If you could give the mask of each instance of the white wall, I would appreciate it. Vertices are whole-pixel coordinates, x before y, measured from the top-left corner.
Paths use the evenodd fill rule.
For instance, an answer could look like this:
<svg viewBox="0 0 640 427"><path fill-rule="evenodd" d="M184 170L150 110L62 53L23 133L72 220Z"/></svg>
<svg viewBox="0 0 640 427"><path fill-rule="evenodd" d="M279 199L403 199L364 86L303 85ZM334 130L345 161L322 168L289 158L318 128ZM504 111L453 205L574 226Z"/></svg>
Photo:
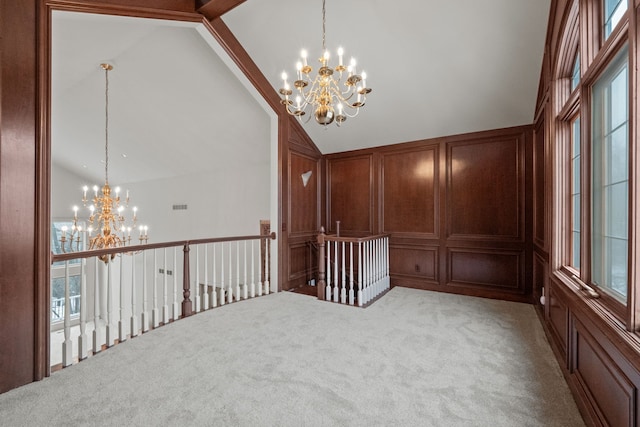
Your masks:
<svg viewBox="0 0 640 427"><path fill-rule="evenodd" d="M122 187L130 190L131 204L137 206L139 222L149 226L149 242L158 242L200 238L259 234L259 221L270 218L270 170L268 154L269 144L268 140L264 142L265 163L256 165L228 165L227 170L213 170L209 172L153 181L128 184ZM187 210L173 210L173 205L187 205Z"/></svg>
<svg viewBox="0 0 640 427"><path fill-rule="evenodd" d="M75 205L82 209L82 189L83 185L93 184L85 178L71 172L53 162L51 170L51 218L57 220L72 219L73 215L73 206Z"/></svg>

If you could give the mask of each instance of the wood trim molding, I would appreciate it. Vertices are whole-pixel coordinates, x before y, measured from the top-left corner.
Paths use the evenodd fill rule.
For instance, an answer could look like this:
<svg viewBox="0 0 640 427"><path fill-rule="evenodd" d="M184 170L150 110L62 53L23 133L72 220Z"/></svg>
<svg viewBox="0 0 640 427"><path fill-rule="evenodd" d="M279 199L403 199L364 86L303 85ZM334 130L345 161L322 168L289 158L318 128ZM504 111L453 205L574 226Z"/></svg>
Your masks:
<svg viewBox="0 0 640 427"><path fill-rule="evenodd" d="M247 0L196 0L195 2L198 13L202 14L209 20L217 18L228 12L246 1Z"/></svg>
<svg viewBox="0 0 640 427"><path fill-rule="evenodd" d="M52 10L60 10L64 11L134 17L195 22L199 22L203 20L202 15L196 13L192 2L189 2L190 7L186 7L181 1L173 0L158 1L150 0L111 0L99 2L95 0L40 0L44 5L43 12L48 16Z"/></svg>

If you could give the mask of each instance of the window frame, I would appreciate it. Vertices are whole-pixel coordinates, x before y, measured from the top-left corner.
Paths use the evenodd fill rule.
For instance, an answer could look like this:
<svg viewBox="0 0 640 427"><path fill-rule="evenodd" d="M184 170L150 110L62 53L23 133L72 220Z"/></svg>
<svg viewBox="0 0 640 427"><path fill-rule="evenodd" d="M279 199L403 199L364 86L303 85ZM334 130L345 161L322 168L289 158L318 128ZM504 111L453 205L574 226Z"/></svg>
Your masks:
<svg viewBox="0 0 640 427"><path fill-rule="evenodd" d="M588 85L589 95L589 102L587 106L589 114L589 128L580 130L587 133L584 138L588 141L588 146L582 154L588 154L589 158L588 164L589 169L588 173L589 192L584 199L588 199L588 205L583 207L588 214L589 220L588 224L583 224L583 229L588 228L587 232L590 238L589 247L585 248L586 256L589 260L589 266L588 275L581 278L585 281L588 281L589 285L599 290L600 299L606 306L620 320L626 323L627 313L627 309L630 305L630 296L633 289L631 278L631 273L630 252L631 254L630 228L632 220L630 208L633 202L631 195L630 189L628 189L627 198L628 219L627 228L627 296L626 303L623 303L611 295L601 287L594 283L593 277L592 264L590 259L593 243L591 242L592 210L592 202L591 198L592 194L592 177L591 173L593 140L592 133L593 122L591 118L593 101L593 87L610 71L610 67L616 65L614 62L619 59L618 55L622 49L628 46L625 39L616 49L611 51L597 74L593 76ZM628 109L628 138L630 138L631 124L631 111L630 106L631 98L629 92L627 97ZM631 80L629 50L628 50L626 59L628 78L629 80L627 90L630 91L631 85ZM628 174L627 178L630 184L632 166L631 161L631 156L628 154Z"/></svg>
<svg viewBox="0 0 640 427"><path fill-rule="evenodd" d="M555 236L550 260L552 274L562 283L573 289L592 306L630 331L638 332L640 325L640 285L636 285L640 263L640 229L634 233L635 228L640 226L640 222L634 217L640 205L640 191L635 184L640 169L639 156L634 144L637 118L634 94L638 86L637 81L635 43L630 42L630 33L635 30L636 18L640 20L640 13L629 7L609 36L604 40L604 0L575 0L566 9L562 25L564 29L557 45L554 73L555 86L553 92L555 109L553 113L555 128L552 133L555 137L555 160L553 167L555 201L552 214ZM629 48L628 60L628 139L629 143L628 162L628 197L627 300L626 305L594 286L591 279L591 132L592 88L626 44ZM569 219L571 202L570 156L571 124L576 116L580 116L581 156L581 241L580 272L571 266L571 232ZM574 63L576 52L580 55L581 77L576 89L571 90L571 67ZM632 14L628 10L633 12L634 23L630 23Z"/></svg>

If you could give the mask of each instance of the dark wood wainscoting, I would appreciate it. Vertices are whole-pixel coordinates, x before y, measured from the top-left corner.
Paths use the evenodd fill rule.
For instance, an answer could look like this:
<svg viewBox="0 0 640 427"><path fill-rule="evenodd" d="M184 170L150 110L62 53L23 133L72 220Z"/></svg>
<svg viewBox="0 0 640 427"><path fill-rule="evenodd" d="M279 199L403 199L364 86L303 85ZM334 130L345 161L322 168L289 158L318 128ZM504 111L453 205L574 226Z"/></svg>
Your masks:
<svg viewBox="0 0 640 427"><path fill-rule="evenodd" d="M547 294L548 315L544 323L554 350L582 413L589 424L594 425L625 426L640 426L640 361L637 355L640 348L640 342L629 333L624 331L616 320L603 315L594 316L592 304L578 291L573 289L555 277L549 283Z"/></svg>
<svg viewBox="0 0 640 427"><path fill-rule="evenodd" d="M287 290L295 288L305 284L314 276L317 269L317 252L314 244L320 224L321 207L322 155L297 123L290 119L288 132L287 165L287 190L285 219L286 247L286 253L283 257L286 261L285 278L282 282L282 289ZM303 174L311 172L306 185L303 179Z"/></svg>
<svg viewBox="0 0 640 427"><path fill-rule="evenodd" d="M328 234L336 233L337 221L340 221L340 234L363 235L373 234L374 219L375 215L374 208L374 174L373 157L370 153L359 156L337 158L328 163L327 167L330 178L327 185L328 192L327 201L328 210L327 214L328 222L325 228Z"/></svg>
<svg viewBox="0 0 640 427"><path fill-rule="evenodd" d="M532 241L526 207L530 205L530 191L533 126L524 126L334 154L326 156L327 213L329 233L335 231L336 221L340 221L341 233L347 235L390 233L390 264L392 284L411 287L520 301L531 301Z"/></svg>

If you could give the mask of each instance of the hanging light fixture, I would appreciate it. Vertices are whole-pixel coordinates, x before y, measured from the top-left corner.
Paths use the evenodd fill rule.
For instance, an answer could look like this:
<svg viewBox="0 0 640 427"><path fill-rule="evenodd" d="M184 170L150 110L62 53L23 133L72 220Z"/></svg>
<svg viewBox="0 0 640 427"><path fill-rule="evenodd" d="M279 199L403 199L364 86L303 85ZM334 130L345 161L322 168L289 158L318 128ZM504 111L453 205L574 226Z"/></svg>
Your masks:
<svg viewBox="0 0 640 427"><path fill-rule="evenodd" d="M129 206L129 190L126 191L123 203L121 203L120 188L115 186L113 195L109 182L109 147L108 143L109 107L109 81L108 74L114 67L110 64L104 63L99 66L105 71L105 157L104 161L105 167L105 182L101 189L96 185L92 187L94 194L92 204L88 205L89 201L87 194L89 190L88 186L84 185L82 200L83 206L88 208L90 212L88 222L89 226L84 230L78 222L78 206L73 207L74 214L72 226L70 230L62 226L61 245L63 251L67 251L65 244L69 243L68 250L72 251L75 242L76 250L80 250L80 244L83 240L82 233L86 233L86 237L89 243L89 250L119 247L130 245L132 240L131 233L136 231L137 223L137 206L131 209L131 220L126 220L125 213ZM138 239L140 244L147 243L148 239L148 227L141 225L138 229L139 234ZM115 254L102 256L99 258L106 263L115 258ZM94 231L98 233L94 236Z"/></svg>
<svg viewBox="0 0 640 427"><path fill-rule="evenodd" d="M329 64L330 54L326 47L325 32L326 22L325 17L326 13L325 0L322 1L322 55L319 59L320 65L316 75L313 79L310 75L313 70L307 62L308 55L306 50L302 50L301 59L297 64L297 77L293 84L296 91L295 100L291 99L295 91L289 86L287 72L282 72L283 86L279 91L283 98L281 102L285 107L287 112L302 121L307 109L311 110L317 123L326 126L335 121L338 126L349 117L355 117L365 104L367 94L372 90L366 86L366 73L363 71L358 75L356 61L352 57L349 65L345 66L343 62L344 50L340 47L337 52L338 56L338 65L333 69Z"/></svg>

